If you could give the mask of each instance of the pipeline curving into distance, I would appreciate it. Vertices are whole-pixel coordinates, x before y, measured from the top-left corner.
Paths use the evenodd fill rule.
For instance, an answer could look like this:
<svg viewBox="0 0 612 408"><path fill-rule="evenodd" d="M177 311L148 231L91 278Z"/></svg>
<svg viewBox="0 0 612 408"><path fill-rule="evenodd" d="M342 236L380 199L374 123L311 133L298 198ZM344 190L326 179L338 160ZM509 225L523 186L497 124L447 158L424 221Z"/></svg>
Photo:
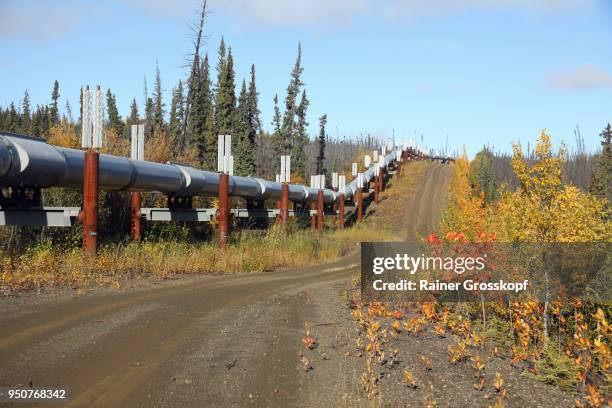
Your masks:
<svg viewBox="0 0 612 408"><path fill-rule="evenodd" d="M0 131L0 188L11 187L23 187L36 188L59 187L82 189L83 181L84 151L52 145L41 139ZM158 192L171 196L214 196L218 194L219 174L215 172L199 170L190 166L170 163L165 164L133 159L105 154L100 154L99 163L99 186L101 190L112 191L135 191ZM269 181L255 177L229 176L229 192L231 196L252 200L279 199L281 195L281 183ZM289 200L301 203L316 201L318 190L301 185L289 184ZM329 204L339 201L340 194L329 189L324 189L324 203ZM356 179L346 186L344 193L345 198L349 198L359 190ZM368 183L376 174L377 168L374 164L363 175L363 182ZM396 159L396 149L382 158L386 167Z"/></svg>

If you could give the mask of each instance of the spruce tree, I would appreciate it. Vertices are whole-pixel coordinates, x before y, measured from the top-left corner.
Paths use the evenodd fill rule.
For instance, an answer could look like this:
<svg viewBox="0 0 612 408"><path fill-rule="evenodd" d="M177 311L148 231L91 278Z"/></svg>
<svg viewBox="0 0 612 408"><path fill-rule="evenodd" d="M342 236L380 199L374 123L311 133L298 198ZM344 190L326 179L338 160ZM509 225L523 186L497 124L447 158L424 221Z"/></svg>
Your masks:
<svg viewBox="0 0 612 408"><path fill-rule="evenodd" d="M273 100L274 101L273 118L271 124L273 127L272 141L272 145L275 157L277 158L284 154L284 145L282 136L281 131L281 115L278 102L278 96L276 93ZM275 160L275 171L279 169L280 163L276 163L277 160Z"/></svg>
<svg viewBox="0 0 612 408"><path fill-rule="evenodd" d="M116 97L112 93L109 87L106 94L106 100L108 119L108 127L114 130L117 135L124 135L124 124L118 112L116 104Z"/></svg>
<svg viewBox="0 0 612 408"><path fill-rule="evenodd" d="M217 142L218 144L217 134L215 130L214 113L214 108L211 102L211 108L210 112L206 117L205 131L204 135L204 139L206 143L206 151L202 165L203 164L204 168L211 171L215 171L217 168Z"/></svg>
<svg viewBox="0 0 612 408"><path fill-rule="evenodd" d="M207 169L211 168L210 164L205 163L211 155L213 156L212 151L208 154L209 149L207 146L207 135L206 133L208 120L208 116L212 115L212 99L210 87L210 80L208 56L206 54L198 71L198 78L199 82L194 90L194 100L191 107L191 121L188 128L189 142L190 146L197 149L200 163Z"/></svg>
<svg viewBox="0 0 612 408"><path fill-rule="evenodd" d="M168 129L172 137L177 141L180 136L182 125L184 105L183 86L180 79L177 85L173 90L169 117Z"/></svg>
<svg viewBox="0 0 612 408"><path fill-rule="evenodd" d="M253 63L251 69L251 76L248 91L246 98L245 117L246 127L245 138L242 143L248 150L245 156L245 166L244 164L245 173L253 175L257 171L255 163L255 154L257 142L257 135L261 128L258 105L258 94L256 86L255 65Z"/></svg>
<svg viewBox="0 0 612 408"><path fill-rule="evenodd" d="M153 114L154 116L154 105L153 100L148 94L148 89L146 75L144 78L144 122L145 128L144 132L146 137L148 137L154 132L154 128L155 124Z"/></svg>
<svg viewBox="0 0 612 408"><path fill-rule="evenodd" d="M200 78L200 84L199 103L201 106L204 119L203 134L201 149L202 161L203 166L208 170L212 170L216 169L217 136L215 132L214 121L214 112L212 85L210 77L210 70L208 54L206 54L202 64Z"/></svg>
<svg viewBox="0 0 612 408"><path fill-rule="evenodd" d="M226 109L222 101L224 98L225 87L227 66L227 52L224 39L222 35L217 53L217 61L216 68L217 80L213 87L214 97L214 128L213 132L215 136L221 134L221 129L223 120L222 116L227 114Z"/></svg>
<svg viewBox="0 0 612 408"><path fill-rule="evenodd" d="M132 100L130 107L130 115L128 116L127 123L130 127L135 124L139 124L140 119L139 116L138 105L136 101L136 100L135 96Z"/></svg>
<svg viewBox="0 0 612 408"><path fill-rule="evenodd" d="M19 127L19 116L16 108L13 102L11 102L9 106L8 113L8 118L6 126L8 132L17 132Z"/></svg>
<svg viewBox="0 0 612 408"><path fill-rule="evenodd" d="M228 50L227 58L224 64L218 67L222 70L217 87L215 106L215 127L217 134L232 134L234 126L234 112L236 104L233 59L231 47Z"/></svg>
<svg viewBox="0 0 612 408"><path fill-rule="evenodd" d="M301 64L301 42L298 45L298 53L291 75L290 83L287 88L287 94L285 100L285 110L281 129L281 133L284 145L283 150L285 154L293 150L292 146L294 143L296 127L295 116L299 107L296 104L297 97L303 84L301 81L301 75L303 71Z"/></svg>
<svg viewBox="0 0 612 408"><path fill-rule="evenodd" d="M596 162L596 167L593 173L592 177L590 190L594 194L602 198L607 198L608 204L612 203L612 130L612 124L608 123L607 127L600 133L602 140L601 142L602 148L601 152L597 155Z"/></svg>
<svg viewBox="0 0 612 408"><path fill-rule="evenodd" d="M217 54L217 63L216 67L217 77L217 81L214 90L215 94L218 93L218 90L221 83L225 74L225 68L227 56L226 55L226 48L223 35L220 42Z"/></svg>
<svg viewBox="0 0 612 408"><path fill-rule="evenodd" d="M252 64L251 69L251 76L249 85L248 98L248 111L251 129L252 129L256 135L261 129L260 117L259 116L260 112L258 108L258 96L259 94L256 88L256 83L255 66L256 65Z"/></svg>
<svg viewBox="0 0 612 408"><path fill-rule="evenodd" d="M124 136L127 138L131 138L131 129L132 125L138 125L140 122L138 106L135 96L130 105L130 113L126 120L126 125L124 129Z"/></svg>
<svg viewBox="0 0 612 408"><path fill-rule="evenodd" d="M66 99L65 104L65 116L64 116L68 123L73 124L73 118L71 105L68 99Z"/></svg>
<svg viewBox="0 0 612 408"><path fill-rule="evenodd" d="M483 193L485 205L492 203L497 199L498 193L497 189L498 189L496 177L493 170L493 155L490 149L486 145L481 151L477 153L470 166L470 171L469 176L471 184L477 188L474 192L477 196Z"/></svg>
<svg viewBox="0 0 612 408"><path fill-rule="evenodd" d="M42 134L41 118L39 114L39 108L38 105L36 111L33 112L32 117L31 126L31 130L30 134L36 137L40 137ZM3 129L7 129L7 125L5 124Z"/></svg>
<svg viewBox="0 0 612 408"><path fill-rule="evenodd" d="M175 152L181 154L187 143L188 132L191 121L191 110L197 97L197 93L200 79L200 49L202 37L204 29L205 19L207 12L207 0L202 0L199 16L199 22L194 31L194 48L193 57L189 79L187 83L187 95L186 95L180 134L175 147Z"/></svg>
<svg viewBox="0 0 612 408"><path fill-rule="evenodd" d="M180 154L188 145L192 145L197 138L197 135L200 127L201 113L200 108L198 103L199 99L201 68L201 64L195 61L197 59L199 62L199 55L194 56L194 63L190 74L186 104L184 116L184 122L182 126L183 131L178 141L177 139L176 153Z"/></svg>
<svg viewBox="0 0 612 408"><path fill-rule="evenodd" d="M59 117L58 102L60 94L59 93L59 83L55 79L51 96L51 104L49 108L49 114L51 125L52 126L59 122Z"/></svg>
<svg viewBox="0 0 612 408"><path fill-rule="evenodd" d="M31 134L31 116L30 99L28 89L24 93L22 104L22 112L21 131L26 134Z"/></svg>
<svg viewBox="0 0 612 408"><path fill-rule="evenodd" d="M294 140L292 147L292 166L295 174L305 179L306 179L306 161L305 148L308 142L307 128L309 124L306 119L306 114L309 104L309 103L306 93L306 89L302 93L301 101L296 110L297 118L297 122Z"/></svg>
<svg viewBox="0 0 612 408"><path fill-rule="evenodd" d="M327 123L327 115L325 114L319 118L319 126L318 149L319 151L316 162L316 170L317 174L326 174L325 167L324 169L325 153L326 143L327 137L325 128Z"/></svg>
<svg viewBox="0 0 612 408"><path fill-rule="evenodd" d="M50 127L49 112L49 107L46 105L37 105L35 110L32 114L32 123L31 127L32 129L31 134L36 137L45 137Z"/></svg>
<svg viewBox="0 0 612 408"><path fill-rule="evenodd" d="M5 131L6 129L7 114L6 113L4 109L0 106L0 131Z"/></svg>
<svg viewBox="0 0 612 408"><path fill-rule="evenodd" d="M145 109L145 135L149 136L155 132L154 109L154 100L149 96L146 100Z"/></svg>
<svg viewBox="0 0 612 408"><path fill-rule="evenodd" d="M156 62L156 70L155 83L153 95L153 124L156 129L163 129L164 125L164 113L163 93L160 73L159 66Z"/></svg>
<svg viewBox="0 0 612 408"><path fill-rule="evenodd" d="M243 80L236 110L235 111L233 137L237 139L235 145L235 173L238 175L244 176L252 174L253 166L253 154L252 148L249 143L249 126L247 112L248 99L245 80Z"/></svg>
<svg viewBox="0 0 612 408"><path fill-rule="evenodd" d="M41 125L41 134L46 137L48 132L52 125L51 115L49 105L45 105L40 107Z"/></svg>

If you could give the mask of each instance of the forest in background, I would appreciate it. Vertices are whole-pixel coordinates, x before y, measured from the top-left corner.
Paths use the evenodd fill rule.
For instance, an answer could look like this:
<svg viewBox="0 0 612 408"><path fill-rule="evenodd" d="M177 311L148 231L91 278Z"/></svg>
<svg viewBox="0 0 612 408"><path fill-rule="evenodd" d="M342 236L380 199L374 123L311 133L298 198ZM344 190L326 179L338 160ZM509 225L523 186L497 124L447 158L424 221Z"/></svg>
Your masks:
<svg viewBox="0 0 612 408"><path fill-rule="evenodd" d="M572 147L564 144L556 151L551 150L549 153L558 157L561 163L561 177L564 184L575 186L583 192L589 192L601 197L610 200L612 165L611 141L612 137L612 125L608 124L600 133L600 140L601 149L594 153L586 150L584 141L577 126L574 132L575 143ZM513 191L521 186L520 180L513 168L512 161L516 152L509 154L498 151L489 146L484 146L482 150L476 155L471 166L470 179L473 190L484 193L487 204L497 200L501 188ZM527 144L524 155L527 164L534 164L539 160L538 152Z"/></svg>
<svg viewBox="0 0 612 408"><path fill-rule="evenodd" d="M144 107L140 106L136 97L132 98L129 112L122 116L117 109L117 97L109 87L105 93L105 135L104 152L125 156L129 154L129 143L132 125L145 124L145 137L149 145L145 152L149 161L176 161L207 170L216 170L217 146L217 134L232 134L232 147L235 158L235 174L273 179L278 172L280 164L280 155L291 155L293 175L297 182L303 182L312 174L328 174L345 171L361 149L375 149L383 142L368 134L350 137L337 135L331 138L326 129L327 114L318 117L319 133L314 137L308 134L308 111L310 103L302 78L302 45L298 45L297 57L293 67L284 102L280 103L278 95L273 98L274 112L270 133L261 125L255 66L251 65L249 83L243 80L238 88L235 82L234 55L222 37L218 50L218 61L216 65L216 80L213 81L207 52L202 58L195 58L197 67L192 73L191 86L187 86L181 79L172 89L172 100L164 101L161 73L156 66L152 92L144 77ZM78 114L74 114L71 102L66 98L64 108L60 108L61 86L57 80L53 83L49 103L32 106L28 90L24 91L23 99L0 108L0 130L39 137L59 146L79 148L82 117L82 96L79 101Z"/></svg>

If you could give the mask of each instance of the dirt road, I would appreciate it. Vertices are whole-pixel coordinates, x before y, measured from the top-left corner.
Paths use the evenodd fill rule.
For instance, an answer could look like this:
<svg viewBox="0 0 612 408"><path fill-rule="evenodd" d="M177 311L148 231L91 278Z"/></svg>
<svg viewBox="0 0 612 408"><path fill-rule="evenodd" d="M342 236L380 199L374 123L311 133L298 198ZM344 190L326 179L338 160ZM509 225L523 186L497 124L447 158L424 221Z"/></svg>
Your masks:
<svg viewBox="0 0 612 408"><path fill-rule="evenodd" d="M190 279L184 283L133 292L18 304L19 300L1 300L0 307L5 311L0 319L0 386L68 388L70 401L62 406L112 407L187 406L323 406L354 405L360 403L358 388L359 362L346 356L354 339L343 295L347 282L358 267L359 258L356 254L339 261L322 266L247 276ZM444 207L451 166L429 165L420 179L411 200L400 212L403 221L398 225L411 236L428 234L438 226L440 210ZM318 341L318 347L306 353L301 341L307 331Z"/></svg>

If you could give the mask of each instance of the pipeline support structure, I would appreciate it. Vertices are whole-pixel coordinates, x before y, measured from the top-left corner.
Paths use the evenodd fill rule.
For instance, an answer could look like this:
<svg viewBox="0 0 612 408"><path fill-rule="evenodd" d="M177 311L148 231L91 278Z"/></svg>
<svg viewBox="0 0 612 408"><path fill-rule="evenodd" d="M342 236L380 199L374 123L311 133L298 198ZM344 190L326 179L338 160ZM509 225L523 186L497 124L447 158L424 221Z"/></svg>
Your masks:
<svg viewBox="0 0 612 408"><path fill-rule="evenodd" d="M339 227L343 227L344 200L351 201L357 204L357 220L361 221L363 217L363 202L362 191L355 178L340 191L324 188L319 189L302 185L269 181L256 177L244 177L202 170L186 165L171 163L158 163L99 153L91 149L85 151L52 145L41 139L8 132L0 132L0 217L0 221L8 219L4 214L27 214L19 217L25 217L36 212L51 211L36 200L27 198L20 192L33 191L33 197L39 197L42 188L59 187L84 191L85 205L80 217L84 225L84 239L86 247L94 247L97 240L97 197L99 191L132 191L132 235L135 240L140 240L142 233L140 222L141 192L155 192L165 194L171 202L191 203L193 196L219 197L219 240L222 245L228 241L230 230L230 197L238 197L247 201L262 203L269 199L279 202L279 219L286 226L289 213L289 201L293 202L295 207L310 208L312 228L322 230L325 208L338 209ZM395 162L398 148L405 157L425 157L424 153L404 146L393 149L380 159L380 163L369 167L362 174L362 185L368 186L374 180L377 185L376 200L381 189L383 168L387 168ZM184 211L196 211L188 205ZM39 217L43 226L44 217Z"/></svg>

